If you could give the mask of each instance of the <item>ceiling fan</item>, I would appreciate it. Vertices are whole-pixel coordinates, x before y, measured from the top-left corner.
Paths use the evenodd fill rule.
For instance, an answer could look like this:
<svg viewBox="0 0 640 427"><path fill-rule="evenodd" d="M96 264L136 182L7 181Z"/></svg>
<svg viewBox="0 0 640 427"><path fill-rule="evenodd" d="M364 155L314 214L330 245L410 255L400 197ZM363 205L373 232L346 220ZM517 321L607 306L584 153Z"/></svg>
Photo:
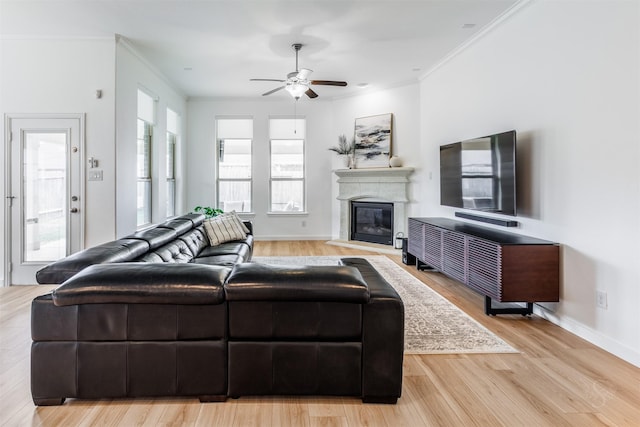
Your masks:
<svg viewBox="0 0 640 427"><path fill-rule="evenodd" d="M288 73L286 79L250 79L250 81L271 81L284 83L284 85L271 90L262 94L262 96L266 96L283 89L287 90L297 101L304 93L310 98L315 98L319 95L311 89L309 85L347 86L347 82L342 81L320 80L309 80L312 70L303 68L298 70L298 53L303 45L300 43L296 43L291 46L294 48L296 57L296 69L294 72Z"/></svg>

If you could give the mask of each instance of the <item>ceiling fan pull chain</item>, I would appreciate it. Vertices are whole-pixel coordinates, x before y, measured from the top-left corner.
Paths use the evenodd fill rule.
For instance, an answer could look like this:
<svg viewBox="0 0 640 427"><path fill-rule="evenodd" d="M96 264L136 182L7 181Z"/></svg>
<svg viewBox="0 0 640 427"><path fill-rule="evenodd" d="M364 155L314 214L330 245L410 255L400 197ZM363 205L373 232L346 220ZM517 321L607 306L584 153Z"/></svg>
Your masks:
<svg viewBox="0 0 640 427"><path fill-rule="evenodd" d="M297 134L297 112L296 110L298 98L297 98L295 99L294 100L294 134Z"/></svg>

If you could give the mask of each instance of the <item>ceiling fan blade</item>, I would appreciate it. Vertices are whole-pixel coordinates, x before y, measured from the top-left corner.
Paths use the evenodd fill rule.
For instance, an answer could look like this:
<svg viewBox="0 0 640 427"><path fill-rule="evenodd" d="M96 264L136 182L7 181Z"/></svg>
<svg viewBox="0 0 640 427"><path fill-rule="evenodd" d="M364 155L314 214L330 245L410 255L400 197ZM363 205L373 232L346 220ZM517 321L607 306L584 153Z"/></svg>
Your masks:
<svg viewBox="0 0 640 427"><path fill-rule="evenodd" d="M276 88L267 92L263 93L262 96L266 96L283 89L285 88L285 86L281 86L281 87Z"/></svg>
<svg viewBox="0 0 640 427"><path fill-rule="evenodd" d="M250 81L266 81L281 82L285 82L285 80L279 79L250 79Z"/></svg>
<svg viewBox="0 0 640 427"><path fill-rule="evenodd" d="M317 80L312 80L309 84L316 85L321 85L340 86L347 86L347 82L341 81L318 80Z"/></svg>
<svg viewBox="0 0 640 427"><path fill-rule="evenodd" d="M308 97L313 99L318 97L318 94L313 91L312 89L308 89L305 93Z"/></svg>
<svg viewBox="0 0 640 427"><path fill-rule="evenodd" d="M308 80L308 78L311 74L313 71L309 69L308 69L303 68L299 70L296 77L300 80Z"/></svg>

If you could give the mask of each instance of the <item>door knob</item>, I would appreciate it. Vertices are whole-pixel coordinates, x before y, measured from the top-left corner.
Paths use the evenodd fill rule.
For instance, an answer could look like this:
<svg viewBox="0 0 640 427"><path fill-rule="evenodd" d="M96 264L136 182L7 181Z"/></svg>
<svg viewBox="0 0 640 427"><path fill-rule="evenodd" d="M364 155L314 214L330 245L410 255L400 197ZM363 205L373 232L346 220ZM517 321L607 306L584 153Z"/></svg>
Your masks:
<svg viewBox="0 0 640 427"><path fill-rule="evenodd" d="M70 209L71 214L72 213L76 213L78 212L78 208L74 207Z"/></svg>

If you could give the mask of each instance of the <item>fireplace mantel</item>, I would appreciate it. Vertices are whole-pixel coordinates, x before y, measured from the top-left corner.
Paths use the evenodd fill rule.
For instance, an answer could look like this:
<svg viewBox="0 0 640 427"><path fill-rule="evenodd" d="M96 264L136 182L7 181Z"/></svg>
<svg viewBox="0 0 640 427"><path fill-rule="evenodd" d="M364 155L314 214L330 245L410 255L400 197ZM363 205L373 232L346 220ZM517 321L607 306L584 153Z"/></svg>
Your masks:
<svg viewBox="0 0 640 427"><path fill-rule="evenodd" d="M406 204L410 201L409 192L410 176L415 168L407 167L396 167L393 168L337 169L333 171L338 177L337 181L339 189L337 198L340 202L340 230L339 238L346 241L350 240L350 201L355 200L394 202L394 234L401 232L407 235L407 225Z"/></svg>
<svg viewBox="0 0 640 427"><path fill-rule="evenodd" d="M394 168L373 168L351 169L337 169L332 171L339 177L338 183L363 182L389 182L408 183L410 182L409 177L413 172L415 168L407 167L396 167Z"/></svg>

